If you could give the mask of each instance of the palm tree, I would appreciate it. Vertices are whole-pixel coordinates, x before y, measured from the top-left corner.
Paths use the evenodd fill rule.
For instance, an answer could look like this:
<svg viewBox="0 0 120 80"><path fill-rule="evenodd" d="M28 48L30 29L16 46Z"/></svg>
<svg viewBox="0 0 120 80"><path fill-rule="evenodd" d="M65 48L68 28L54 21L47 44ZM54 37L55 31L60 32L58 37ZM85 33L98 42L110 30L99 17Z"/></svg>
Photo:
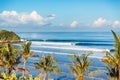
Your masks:
<svg viewBox="0 0 120 80"><path fill-rule="evenodd" d="M0 71L5 65L3 62L3 55L2 50L2 46L0 46Z"/></svg>
<svg viewBox="0 0 120 80"><path fill-rule="evenodd" d="M118 70L116 70L116 69L111 67L107 67L108 74L107 72L107 74L110 80L117 80L118 76Z"/></svg>
<svg viewBox="0 0 120 80"><path fill-rule="evenodd" d="M42 80L46 80L47 78L47 73L52 72L56 73L57 74L62 72L56 68L58 68L58 64L56 60L53 59L53 56L49 55L50 56L42 56L42 57L37 64L36 62L35 65L36 69L38 69L42 70L42 74L44 75L44 79Z"/></svg>
<svg viewBox="0 0 120 80"><path fill-rule="evenodd" d="M120 36L116 35L117 34L113 31L112 31L115 41L115 45L114 46L115 50L113 56L110 52L106 52L106 56L104 56L104 58L102 59L102 63L103 62L109 66L117 72L118 70L117 80L120 80Z"/></svg>
<svg viewBox="0 0 120 80"><path fill-rule="evenodd" d="M92 63L92 61L90 60L88 60L88 56L92 53L87 53L89 54L83 54L80 56L79 57L76 53L72 58L72 61L73 65L71 65L73 66L69 65L70 70L73 72L76 77L76 80L84 80L84 76L88 69Z"/></svg>
<svg viewBox="0 0 120 80"><path fill-rule="evenodd" d="M28 42L24 42L22 43L22 47L23 55L22 55L24 62L23 69L27 70L26 69L26 62L28 58L32 55L32 52L30 50L31 42L30 41ZM23 72L23 77L24 75L24 70Z"/></svg>
<svg viewBox="0 0 120 80"><path fill-rule="evenodd" d="M23 42L22 44L22 48L23 54L22 55L24 62L23 69L27 70L26 69L26 65L27 59L33 55L33 53L34 52L30 51L31 41L27 42ZM24 73L25 73L23 70L23 75L24 77Z"/></svg>
<svg viewBox="0 0 120 80"><path fill-rule="evenodd" d="M12 45L12 44L16 43L20 43L21 41L20 42L20 37L18 35L11 31L1 30L0 31L0 69L4 68L5 66L6 71L6 75L10 76L9 75L11 74L12 76L11 72L13 72L11 71L15 69L16 65L18 65L19 62L20 64L20 59L21 57L19 53L19 50Z"/></svg>
<svg viewBox="0 0 120 80"><path fill-rule="evenodd" d="M108 78L109 76L110 80L115 80L117 76L117 79L119 80L119 78L117 74L118 72L118 64L116 64L116 60L115 56L110 53L111 52L106 52L106 54L101 61L106 64L107 64ZM116 74L116 75L115 76L115 74Z"/></svg>
<svg viewBox="0 0 120 80"><path fill-rule="evenodd" d="M117 34L113 31L112 32L114 36L115 42L115 46L114 44L115 50L114 55L117 60L116 63L118 68L119 80L120 80L120 36L119 35L115 35Z"/></svg>
<svg viewBox="0 0 120 80"><path fill-rule="evenodd" d="M19 50L10 44L6 43L4 45L3 43L1 50L0 49L1 55L1 59L0 57L1 62L1 66L4 67L6 67L6 72L9 76L11 74L12 70L15 70L15 66L19 64L20 62L21 55L20 57L19 52Z"/></svg>

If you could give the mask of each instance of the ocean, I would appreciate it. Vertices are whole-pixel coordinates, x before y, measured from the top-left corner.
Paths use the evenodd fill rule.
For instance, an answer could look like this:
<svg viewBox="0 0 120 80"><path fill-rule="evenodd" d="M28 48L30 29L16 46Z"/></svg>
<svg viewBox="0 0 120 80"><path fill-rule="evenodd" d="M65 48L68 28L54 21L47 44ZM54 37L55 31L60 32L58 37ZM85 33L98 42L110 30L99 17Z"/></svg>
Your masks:
<svg viewBox="0 0 120 80"><path fill-rule="evenodd" d="M60 65L59 64L59 69L62 70L62 74L57 74L50 73L50 77L53 78L55 79L53 80L75 80L75 78L71 71L69 70L68 65L69 64L71 64L71 59L70 61L69 55L77 54L80 55L84 53L90 52L94 53L90 56L89 55L89 60L90 58L93 62L88 72L89 72L100 69L103 70L107 69L105 64L101 62L101 60L105 54L105 50L113 52L112 51L114 48L114 38L111 32L18 32L17 34L23 39L32 41L31 50L35 53L39 55L39 57L33 57L29 58L27 63L27 67L30 71L31 73L34 77L40 73L41 72L40 70L36 70L34 66L34 63L37 62L42 55L56 54L54 58L57 60ZM92 77L85 76L85 80L108 80L106 73L100 73L98 74L97 74ZM22 66L22 62L21 65L19 66Z"/></svg>

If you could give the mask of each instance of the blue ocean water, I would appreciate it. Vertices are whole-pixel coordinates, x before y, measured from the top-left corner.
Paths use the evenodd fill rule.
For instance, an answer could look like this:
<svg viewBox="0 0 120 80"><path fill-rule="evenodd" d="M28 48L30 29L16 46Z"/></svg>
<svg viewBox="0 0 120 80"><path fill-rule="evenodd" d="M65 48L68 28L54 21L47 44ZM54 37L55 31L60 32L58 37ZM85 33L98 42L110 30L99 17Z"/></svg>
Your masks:
<svg viewBox="0 0 120 80"><path fill-rule="evenodd" d="M27 40L36 41L40 42L38 41L49 42L61 42L66 43L64 42L69 43L74 43L79 46L79 45L82 46L94 47L105 48L110 48L108 49L112 48L114 41L114 40L113 36L111 32L19 32L18 35L21 36L21 37L26 39Z"/></svg>
<svg viewBox="0 0 120 80"><path fill-rule="evenodd" d="M51 77L55 79L53 80L75 80L74 76L68 68L68 64L71 64L71 60L69 59L68 55L78 54L81 55L83 53L88 53L86 52L91 51L93 54L89 57L93 62L92 66L90 67L89 71L92 71L98 69L105 69L105 66L107 66L100 61L101 59L105 54L105 52L103 51L107 50L109 51L114 49L113 44L114 46L114 40L113 36L111 32L18 32L17 34L22 38L26 39L24 40L28 40L32 41L32 43L31 50L33 51L41 57L44 53L44 55L52 54L54 53L55 55L56 53L55 58L60 64L60 67L59 67L62 71L63 73L60 75L56 75L51 73ZM35 76L41 71L36 70L33 63L38 61L40 59L38 58L29 58L27 65L27 66L30 70L34 77ZM86 80L108 80L106 73L102 73L100 74L93 76L95 77L90 77L86 76L85 79Z"/></svg>

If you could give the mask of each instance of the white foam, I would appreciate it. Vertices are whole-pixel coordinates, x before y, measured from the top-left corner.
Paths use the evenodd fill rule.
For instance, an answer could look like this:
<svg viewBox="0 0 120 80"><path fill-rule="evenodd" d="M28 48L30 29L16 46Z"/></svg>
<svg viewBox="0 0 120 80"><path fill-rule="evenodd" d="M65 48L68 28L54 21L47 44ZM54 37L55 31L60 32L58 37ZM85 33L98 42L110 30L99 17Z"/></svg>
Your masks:
<svg viewBox="0 0 120 80"><path fill-rule="evenodd" d="M34 45L31 47L37 47L41 48L39 47L45 48L58 49L70 50L74 50L87 51L92 51L99 52L110 51L108 49L104 49L92 48L85 47L77 46L42 46L44 45L38 46L34 46Z"/></svg>
<svg viewBox="0 0 120 80"><path fill-rule="evenodd" d="M72 45L74 43L70 43L66 42L68 43L64 42L42 42L32 41L32 44L35 45Z"/></svg>
<svg viewBox="0 0 120 80"><path fill-rule="evenodd" d="M76 42L76 44L78 43L82 43L82 44L87 43L91 44L89 43L94 44L108 44L109 45L114 43L112 42Z"/></svg>
<svg viewBox="0 0 120 80"><path fill-rule="evenodd" d="M57 52L45 51L33 50L31 50L31 51L43 53L53 54L66 55L75 55L72 53L65 53ZM102 59L104 55L104 54L101 56L102 55L98 56L100 54L95 53L97 54L92 54L92 55L88 57L93 58L95 58ZM79 56L81 55L80 53Z"/></svg>

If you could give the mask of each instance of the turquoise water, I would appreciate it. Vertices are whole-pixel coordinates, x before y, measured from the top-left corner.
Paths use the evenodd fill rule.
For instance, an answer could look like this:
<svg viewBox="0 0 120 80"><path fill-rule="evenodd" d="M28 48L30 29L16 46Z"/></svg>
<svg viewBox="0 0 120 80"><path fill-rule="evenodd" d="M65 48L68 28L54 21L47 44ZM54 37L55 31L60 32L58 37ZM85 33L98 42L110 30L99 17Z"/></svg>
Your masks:
<svg viewBox="0 0 120 80"><path fill-rule="evenodd" d="M91 71L99 69L103 69L107 68L105 67L106 65L101 62L100 63L101 58L106 54L102 51L109 50L109 51L115 48L113 48L114 41L113 36L111 32L19 32L17 34L26 40L31 40L32 42L31 50L32 50L41 57L43 54L46 55L54 53L56 54L55 58L60 64L59 69L61 69L63 73L59 75L52 74L52 73L50 74L53 79L54 77L54 80L75 80L74 76L68 68L67 64L71 64L71 62L68 56L69 55L76 54L80 54L85 53L89 51L91 51L94 53L88 58L90 59L94 62L93 63L90 68L89 71ZM41 71L36 70L33 63L38 61L40 59L37 57L35 58L29 58L27 65L28 68L33 76L36 76ZM104 73L103 73L95 75L93 78L91 78L87 76L86 75L85 80L108 80L106 74Z"/></svg>

